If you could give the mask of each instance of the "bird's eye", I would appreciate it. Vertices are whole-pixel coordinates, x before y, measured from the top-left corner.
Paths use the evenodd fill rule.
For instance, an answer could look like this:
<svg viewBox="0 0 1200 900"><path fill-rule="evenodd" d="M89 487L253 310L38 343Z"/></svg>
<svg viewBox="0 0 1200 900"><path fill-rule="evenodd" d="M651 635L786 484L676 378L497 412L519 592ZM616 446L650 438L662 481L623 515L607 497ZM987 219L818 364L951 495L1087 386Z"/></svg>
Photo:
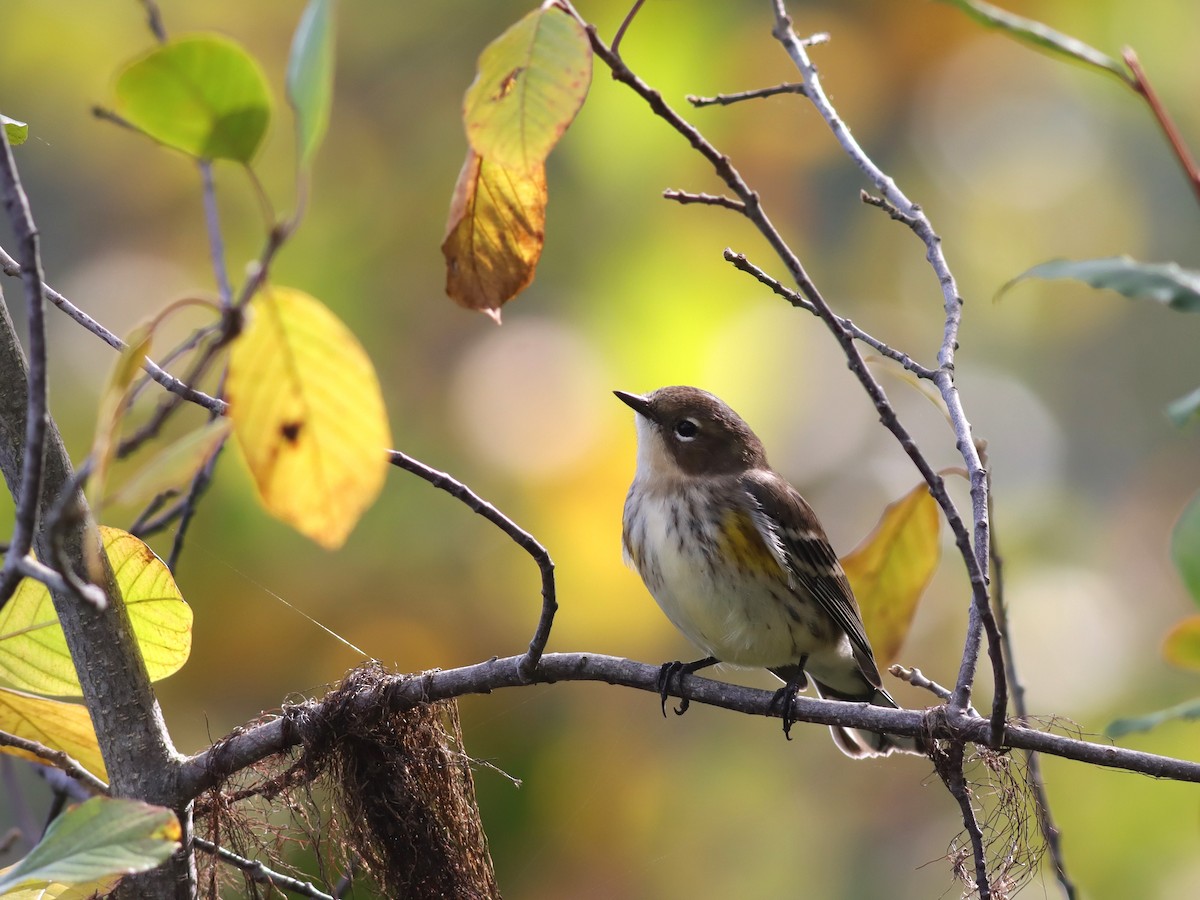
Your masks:
<svg viewBox="0 0 1200 900"><path fill-rule="evenodd" d="M675 425L674 430L675 435L680 439L684 441L690 441L694 439L699 432L699 425L694 419L686 418L681 420Z"/></svg>

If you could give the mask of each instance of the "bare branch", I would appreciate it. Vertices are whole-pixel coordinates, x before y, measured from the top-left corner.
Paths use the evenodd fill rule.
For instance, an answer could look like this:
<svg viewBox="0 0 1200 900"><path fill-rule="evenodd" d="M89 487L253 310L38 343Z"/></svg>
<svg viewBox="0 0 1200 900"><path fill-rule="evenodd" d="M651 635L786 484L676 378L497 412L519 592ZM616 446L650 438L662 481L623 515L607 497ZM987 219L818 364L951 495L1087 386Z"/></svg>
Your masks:
<svg viewBox="0 0 1200 900"><path fill-rule="evenodd" d="M311 884L274 871L258 861L251 860L199 837L195 837L192 842L196 848L215 856L220 860L241 870L254 882L267 885L317 900L334 900L334 896L320 890Z"/></svg>
<svg viewBox="0 0 1200 900"><path fill-rule="evenodd" d="M251 764L301 743L308 721L320 722L322 700L312 700L285 708L284 715L241 728L183 763L178 784L181 797L193 798ZM991 735L989 721L942 705L926 710L903 710L799 696L792 702L794 720L912 736L985 744ZM461 668L387 677L360 698L363 704L384 704L399 709L422 703L528 685L529 681L520 671L525 655L489 660ZM1005 729L1006 747L1032 750L1081 762L1185 782L1200 783L1200 764L1039 731L1014 724ZM547 653L541 657L536 674L536 682L596 681L652 693L657 708L660 666L592 653ZM751 715L778 718L780 705L771 703L775 693L692 676L670 683L670 693L678 698Z"/></svg>
<svg viewBox="0 0 1200 900"><path fill-rule="evenodd" d="M46 746L38 742L0 730L0 745L13 747L34 755L47 764L64 772L83 786L93 795L107 795L109 791L108 785L94 775L67 753Z"/></svg>
<svg viewBox="0 0 1200 900"><path fill-rule="evenodd" d="M772 0L776 20L773 32L803 77L809 98L849 157L881 194L880 208L889 203L896 212L893 217L905 222L926 247L926 257L934 271L942 292L945 317L942 342L938 355L939 366L934 379L945 402L969 476L974 532L973 544L952 504L942 505L964 559L972 587L973 601L969 611L968 628L952 704L963 710L969 705L983 632L987 637L995 691L992 704L993 742L999 742L1007 706L1007 690L998 629L989 603L988 578L990 527L986 470L981 459L953 377L963 302L941 247L941 241L921 208L908 199L891 178L872 161L852 135L826 95L802 40L796 36L782 0Z"/></svg>
<svg viewBox="0 0 1200 900"><path fill-rule="evenodd" d="M434 469L399 451L392 450L388 452L392 464L415 474L463 502L472 510L497 526L534 559L542 576L542 607L540 617L527 652L521 659L519 669L524 680L533 681L537 679L539 662L545 649L557 609L554 564L547 550L529 533L522 529L490 503L484 500L468 487L446 473Z"/></svg>
<svg viewBox="0 0 1200 900"><path fill-rule="evenodd" d="M179 394L187 401L214 412L224 413L228 404L223 401L193 389L147 357L142 367L153 380L169 391ZM43 281L41 285L47 299L72 319L120 353L127 349L127 344L119 337L72 303L64 296ZM11 277L23 275L23 268L4 251L0 248L0 270Z"/></svg>
<svg viewBox="0 0 1200 900"><path fill-rule="evenodd" d="M1066 900L1075 900L1077 891L1066 870L1059 830L1056 826L1050 807L1039 755L1027 749L1024 753L1029 781L1033 790L1036 816L1040 832L1049 852L1056 876ZM1009 684L1017 722L1026 726L1029 720L1024 686L1017 672L1004 589L1004 576L1003 559L993 532L991 547L992 559L993 601L1003 644Z"/></svg>
<svg viewBox="0 0 1200 900"><path fill-rule="evenodd" d="M803 83L787 82L771 87L756 89L733 93L721 94L710 97L703 97L695 95L687 95L686 100L696 108L716 105L726 106L752 99L757 99L785 94L794 94L805 95L805 89Z"/></svg>
<svg viewBox="0 0 1200 900"><path fill-rule="evenodd" d="M222 310L228 310L232 303L233 290L229 279L215 190L212 161L200 159L196 161L202 180L202 195L205 213L206 228L210 249L210 255L219 295Z"/></svg>
<svg viewBox="0 0 1200 900"><path fill-rule="evenodd" d="M908 355L896 350L864 331L847 318L838 317L839 324L855 338L871 347L883 356L893 360L920 378L933 380L934 372L911 359ZM724 256L734 267L753 276L761 283L767 286L794 306L804 309L816 315L817 309L800 294L787 288L777 280L768 275L761 269L748 261L745 255L726 249Z"/></svg>
<svg viewBox="0 0 1200 900"><path fill-rule="evenodd" d="M28 392L19 489L13 493L16 505L13 533L0 575L0 609L9 600L21 577L17 564L28 555L34 541L43 478L48 414L47 405L47 365L45 323L45 300L38 234L5 129L0 128L0 189L6 214L18 242L28 315Z"/></svg>
<svg viewBox="0 0 1200 900"><path fill-rule="evenodd" d="M965 829L971 844L975 870L975 882L980 900L990 900L992 895L986 867L986 855L982 831L978 822L964 774L964 745L957 741L950 741L935 758L935 766L939 775L958 804Z"/></svg>
<svg viewBox="0 0 1200 900"><path fill-rule="evenodd" d="M664 199L675 201L682 205L697 204L716 206L727 208L739 212L745 212L745 205L742 201L724 196L720 196L703 193L696 193L670 189L662 191Z"/></svg>
<svg viewBox="0 0 1200 900"><path fill-rule="evenodd" d="M1198 200L1200 200L1200 170L1185 140L1148 79L1134 50L1128 46L1123 53L1123 58L1133 74L1132 88L1144 98L1175 154Z"/></svg>

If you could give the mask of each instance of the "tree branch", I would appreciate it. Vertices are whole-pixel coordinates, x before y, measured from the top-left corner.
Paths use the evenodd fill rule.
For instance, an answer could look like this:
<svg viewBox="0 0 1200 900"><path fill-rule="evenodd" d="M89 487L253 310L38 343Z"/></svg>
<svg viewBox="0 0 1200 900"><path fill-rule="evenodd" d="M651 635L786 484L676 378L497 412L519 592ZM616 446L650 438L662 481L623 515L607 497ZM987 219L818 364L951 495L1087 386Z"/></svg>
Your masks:
<svg viewBox="0 0 1200 900"><path fill-rule="evenodd" d="M44 452L48 419L47 402L47 365L45 323L45 301L38 234L26 196L21 184L11 146L4 128L0 127L0 191L6 213L18 243L27 308L29 336L28 391L19 485L12 491L16 504L13 533L0 575L0 609L9 600L21 578L19 564L29 553L35 536L44 469Z"/></svg>
<svg viewBox="0 0 1200 900"><path fill-rule="evenodd" d="M0 745L13 747L34 755L47 764L65 773L85 787L91 795L107 795L110 787L86 769L66 752L48 747L38 742L0 730Z"/></svg>
<svg viewBox="0 0 1200 900"><path fill-rule="evenodd" d="M105 327L43 281L41 285L47 299L77 323L119 352L125 351L129 347L120 337ZM179 394L186 400L211 411L223 414L227 406L224 401L209 396L193 389L181 380L176 378L148 357L141 366L153 380L169 391ZM23 267L0 247L0 269L8 276L23 276Z"/></svg>
<svg viewBox="0 0 1200 900"><path fill-rule="evenodd" d="M318 889L310 882L304 882L272 870L259 861L249 859L207 840L197 837L192 840L195 847L244 872L252 881L318 900L334 900L333 896Z"/></svg>
<svg viewBox="0 0 1200 900"><path fill-rule="evenodd" d="M321 727L322 700L312 700L284 708L284 715L241 728L183 763L179 781L180 796L193 798L219 784L225 778L265 758L301 743L310 729ZM799 696L794 700L792 713L797 721L980 744L986 744L990 736L989 720L940 705L926 710L903 710ZM511 656L454 669L384 677L355 701L368 708L381 703L394 711L429 702L523 686L529 683L519 669L525 656ZM1005 729L1005 748L1027 749L1081 762L1185 782L1200 783L1200 764L1053 734L1014 724ZM541 657L535 682L593 681L640 690L659 697L659 666L600 654L582 653L548 653ZM775 693L692 676L671 683L671 696L750 715L778 718L780 705L771 703Z"/></svg>
<svg viewBox="0 0 1200 900"><path fill-rule="evenodd" d="M943 294L945 321L934 381L945 402L969 476L974 528L974 546L953 505L942 504L964 558L972 586L973 601L969 613L967 635L952 703L962 710L969 706L982 633L986 633L995 689L992 706L993 742L1000 741L1007 705L1007 691L998 630L989 604L988 577L990 529L986 470L981 460L953 376L963 302L943 252L941 241L921 208L908 199L892 180L868 157L830 103L804 45L794 31L783 0L772 0L775 12L774 33L803 77L807 97L824 119L844 151L919 238L926 246L926 257L936 275Z"/></svg>
<svg viewBox="0 0 1200 900"><path fill-rule="evenodd" d="M388 452L391 463L424 479L436 487L449 493L498 527L533 558L539 569L542 580L542 607L538 623L528 649L519 666L522 677L527 681L537 680L538 665L546 646L557 608L554 564L547 550L531 535L465 485L444 472L438 471L399 451L393 450Z"/></svg>

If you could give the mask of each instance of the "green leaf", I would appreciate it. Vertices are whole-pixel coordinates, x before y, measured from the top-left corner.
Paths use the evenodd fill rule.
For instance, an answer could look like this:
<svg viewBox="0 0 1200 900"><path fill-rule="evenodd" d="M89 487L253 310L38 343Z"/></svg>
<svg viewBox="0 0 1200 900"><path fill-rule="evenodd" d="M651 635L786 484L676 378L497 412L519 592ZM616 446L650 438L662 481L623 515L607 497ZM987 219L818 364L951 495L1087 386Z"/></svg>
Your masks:
<svg viewBox="0 0 1200 900"><path fill-rule="evenodd" d="M27 140L29 128L25 122L22 122L0 114L0 123L2 123L9 142L10 146L17 146L23 143Z"/></svg>
<svg viewBox="0 0 1200 900"><path fill-rule="evenodd" d="M1151 300L1181 311L1200 312L1200 272L1186 270L1173 263L1158 264L1140 263L1126 256L1082 261L1054 260L1035 266L1006 283L996 295L1002 294L1018 282L1031 278L1080 280L1093 287L1113 290L1131 299Z"/></svg>
<svg viewBox="0 0 1200 900"><path fill-rule="evenodd" d="M1191 500L1174 525L1171 537L1171 556L1180 574L1181 579L1197 604L1200 604L1200 492Z"/></svg>
<svg viewBox="0 0 1200 900"><path fill-rule="evenodd" d="M30 853L0 877L0 891L49 883L75 884L153 869L178 849L181 832L177 818L171 810L132 800L94 797L68 810L52 822L42 839Z"/></svg>
<svg viewBox="0 0 1200 900"><path fill-rule="evenodd" d="M183 599L166 565L139 539L119 529L100 526L101 537L129 615L136 640L152 682L173 674L187 661L191 646L192 611ZM40 583L26 577L0 612L0 680L18 689L54 696L79 696L83 692L48 590Z"/></svg>
<svg viewBox="0 0 1200 900"><path fill-rule="evenodd" d="M478 61L478 74L464 98L464 119L471 146L480 157L503 168L528 172L540 166L576 115L587 94L591 79L592 52L584 27L558 7L545 4L524 17L485 48Z"/></svg>
<svg viewBox="0 0 1200 900"><path fill-rule="evenodd" d="M1130 73L1120 62L1077 39L1057 31L1040 22L1014 14L981 0L939 0L961 10L974 20L986 26L1000 29L1018 40L1054 56L1058 56L1096 68L1114 75L1126 83L1130 84Z"/></svg>
<svg viewBox="0 0 1200 900"><path fill-rule="evenodd" d="M335 42L334 15L334 0L310 0L302 15L292 42L286 78L287 97L295 113L300 166L308 165L324 137L328 124L332 102Z"/></svg>
<svg viewBox="0 0 1200 900"><path fill-rule="evenodd" d="M1191 720L1200 719L1200 699L1194 699L1170 708L1138 717L1128 717L1115 720L1106 727L1105 732L1108 737L1116 738L1132 733L1148 731L1166 722L1178 719L1183 720Z"/></svg>
<svg viewBox="0 0 1200 900"><path fill-rule="evenodd" d="M1165 409L1166 414L1177 427L1183 427L1200 418L1200 387L1192 392L1169 403Z"/></svg>
<svg viewBox="0 0 1200 900"><path fill-rule="evenodd" d="M252 159L265 134L272 108L267 82L257 62L237 43L217 35L200 35L173 40L128 63L119 74L116 87L117 111L131 124L159 142L201 159L227 159L247 163Z"/></svg>

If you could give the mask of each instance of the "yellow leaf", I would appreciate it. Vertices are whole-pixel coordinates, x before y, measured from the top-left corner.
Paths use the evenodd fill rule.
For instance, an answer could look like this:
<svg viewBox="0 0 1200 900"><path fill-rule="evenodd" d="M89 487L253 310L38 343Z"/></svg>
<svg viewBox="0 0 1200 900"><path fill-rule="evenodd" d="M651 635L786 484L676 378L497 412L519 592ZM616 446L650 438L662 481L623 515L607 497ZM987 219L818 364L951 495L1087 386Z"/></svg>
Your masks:
<svg viewBox="0 0 1200 900"><path fill-rule="evenodd" d="M89 771L107 782L107 774L88 710L83 705L33 696L0 688L0 730L40 743L52 749L64 751ZM24 758L38 760L37 756L12 747L0 746L0 751Z"/></svg>
<svg viewBox="0 0 1200 900"><path fill-rule="evenodd" d="M940 520L939 511L925 484L921 484L899 500L889 505L871 534L841 561L860 607L868 636L881 670L894 662L906 637L920 597L935 571L940 554L939 530Z"/></svg>
<svg viewBox="0 0 1200 900"><path fill-rule="evenodd" d="M544 169L539 165L528 171L508 169L480 157L473 150L469 150L452 199L442 251L447 263L446 293L461 306L486 312L499 322L499 308L532 282L544 242L546 191Z"/></svg>
<svg viewBox="0 0 1200 900"><path fill-rule="evenodd" d="M1170 630L1164 640L1162 652L1165 659L1177 667L1192 671L1200 671L1200 615L1192 615L1175 624Z"/></svg>
<svg viewBox="0 0 1200 900"><path fill-rule="evenodd" d="M464 120L470 144L480 156L511 169L525 171L540 169L546 157L573 120L586 96L591 82L592 52L586 30L571 15L550 4L541 4L488 45L479 57L477 77L464 97Z"/></svg>
<svg viewBox="0 0 1200 900"><path fill-rule="evenodd" d="M250 304L251 319L232 347L226 390L236 439L254 477L263 503L271 513L330 550L341 546L359 518L382 489L388 466L386 452L391 438L379 383L371 362L353 334L319 301L298 289L271 287L263 289Z"/></svg>
<svg viewBox="0 0 1200 900"><path fill-rule="evenodd" d="M160 680L176 672L190 656L192 612L180 594L166 565L139 539L119 529L100 526L101 537L132 624L136 641L152 680ZM81 688L48 590L40 583L26 577L0 613L0 680L19 689L57 696L81 696Z"/></svg>

